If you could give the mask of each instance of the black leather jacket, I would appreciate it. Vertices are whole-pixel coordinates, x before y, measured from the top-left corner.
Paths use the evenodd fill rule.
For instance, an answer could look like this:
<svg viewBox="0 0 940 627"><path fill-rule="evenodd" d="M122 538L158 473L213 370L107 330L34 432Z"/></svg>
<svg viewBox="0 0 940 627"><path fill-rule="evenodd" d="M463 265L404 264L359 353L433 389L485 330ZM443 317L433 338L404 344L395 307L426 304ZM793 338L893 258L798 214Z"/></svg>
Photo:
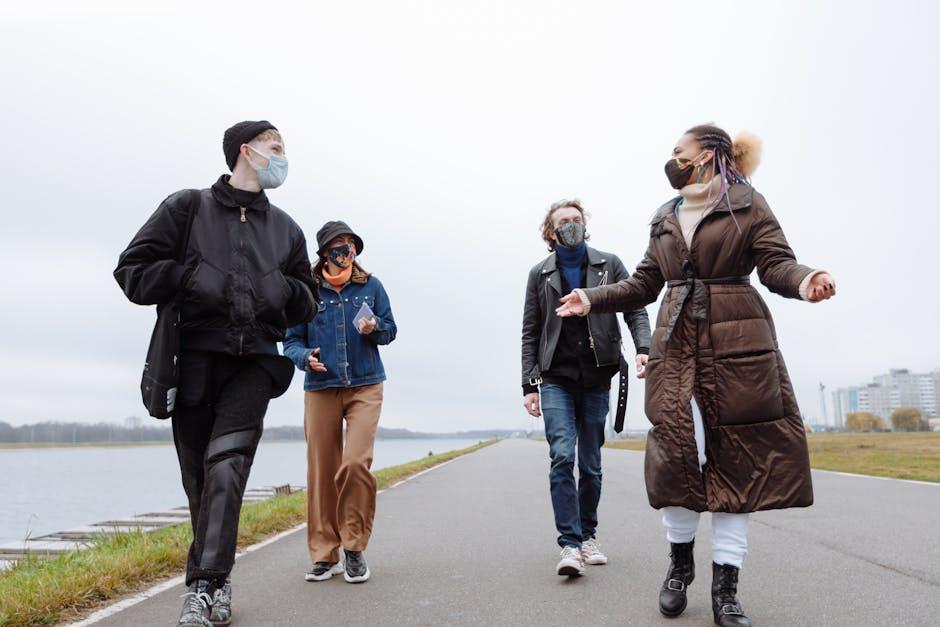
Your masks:
<svg viewBox="0 0 940 627"><path fill-rule="evenodd" d="M541 373L549 370L562 328L562 320L554 313L562 296L562 278L556 264L556 255L552 254L530 270L527 285L522 330L522 384L524 393L532 392L540 381ZM597 365L604 366L619 364L621 349L621 331L615 314L588 314L589 334ZM615 283L630 276L618 256L587 247L587 261L586 288ZM645 308L623 314L629 328L638 354L648 354L650 343L650 323Z"/></svg>
<svg viewBox="0 0 940 627"><path fill-rule="evenodd" d="M219 352L235 355L278 354L276 343L284 338L286 328L310 321L317 312L318 287L313 279L304 236L300 228L285 212L270 204L263 192L245 206L240 206L233 196L236 192L222 177L211 189L179 191L166 199L136 235L121 256L113 274L130 301L144 305L168 303L182 291L181 330L183 349ZM198 208L195 214L184 263L177 263L178 251L184 238L191 193L198 193Z"/></svg>

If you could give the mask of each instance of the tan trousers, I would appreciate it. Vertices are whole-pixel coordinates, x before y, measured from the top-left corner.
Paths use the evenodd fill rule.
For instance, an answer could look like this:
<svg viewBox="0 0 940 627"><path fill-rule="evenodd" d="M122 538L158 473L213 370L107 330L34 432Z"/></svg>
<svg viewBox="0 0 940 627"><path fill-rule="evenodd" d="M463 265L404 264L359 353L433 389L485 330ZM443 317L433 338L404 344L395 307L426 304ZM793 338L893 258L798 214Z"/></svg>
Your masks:
<svg viewBox="0 0 940 627"><path fill-rule="evenodd" d="M375 511L376 483L371 471L374 443L383 400L383 383L353 388L335 388L305 393L305 409L304 422L308 462L307 485L308 523L308 548L312 562L339 562L339 547L354 551L364 551L371 535ZM346 444L343 444L343 420L346 424Z"/></svg>

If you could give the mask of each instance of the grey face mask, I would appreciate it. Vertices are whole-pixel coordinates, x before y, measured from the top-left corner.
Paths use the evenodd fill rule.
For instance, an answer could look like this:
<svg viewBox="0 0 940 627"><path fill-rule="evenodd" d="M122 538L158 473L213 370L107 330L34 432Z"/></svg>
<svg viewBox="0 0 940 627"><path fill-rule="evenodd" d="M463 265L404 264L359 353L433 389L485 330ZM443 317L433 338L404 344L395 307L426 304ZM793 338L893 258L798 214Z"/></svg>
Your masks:
<svg viewBox="0 0 940 627"><path fill-rule="evenodd" d="M288 160L284 157L277 155L265 155L255 149L249 145L249 149L268 160L268 166L265 168L260 168L251 163L258 176L259 184L262 189L271 189L280 186L286 179L288 171Z"/></svg>
<svg viewBox="0 0 940 627"><path fill-rule="evenodd" d="M567 248L576 248L581 245L585 238L585 228L583 224L572 222L568 222L554 231L558 242Z"/></svg>

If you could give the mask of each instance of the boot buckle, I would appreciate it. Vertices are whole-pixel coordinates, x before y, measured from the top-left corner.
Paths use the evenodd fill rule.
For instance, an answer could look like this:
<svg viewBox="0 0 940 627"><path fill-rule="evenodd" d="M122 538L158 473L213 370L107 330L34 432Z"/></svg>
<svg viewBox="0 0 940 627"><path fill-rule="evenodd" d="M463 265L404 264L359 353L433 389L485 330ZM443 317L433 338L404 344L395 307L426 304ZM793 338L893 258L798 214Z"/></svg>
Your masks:
<svg viewBox="0 0 940 627"><path fill-rule="evenodd" d="M666 588L669 590L681 592L686 589L686 585L683 581L676 579L670 579L667 581Z"/></svg>
<svg viewBox="0 0 940 627"><path fill-rule="evenodd" d="M725 615L738 615L743 616L743 612L741 606L737 604L724 604L720 610L720 614Z"/></svg>

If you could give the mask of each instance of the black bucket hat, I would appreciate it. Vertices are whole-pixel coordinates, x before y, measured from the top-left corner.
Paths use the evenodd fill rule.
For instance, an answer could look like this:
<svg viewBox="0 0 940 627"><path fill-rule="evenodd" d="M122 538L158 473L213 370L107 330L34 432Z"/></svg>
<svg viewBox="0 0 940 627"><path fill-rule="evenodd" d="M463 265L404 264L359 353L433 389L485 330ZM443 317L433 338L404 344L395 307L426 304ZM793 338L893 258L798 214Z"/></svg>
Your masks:
<svg viewBox="0 0 940 627"><path fill-rule="evenodd" d="M354 239L356 246L357 254L361 254L364 248L364 244L362 238L358 235L343 221L329 221L318 231L316 236L318 249L317 252L318 256L322 254L324 250L331 241L342 235L349 235Z"/></svg>

